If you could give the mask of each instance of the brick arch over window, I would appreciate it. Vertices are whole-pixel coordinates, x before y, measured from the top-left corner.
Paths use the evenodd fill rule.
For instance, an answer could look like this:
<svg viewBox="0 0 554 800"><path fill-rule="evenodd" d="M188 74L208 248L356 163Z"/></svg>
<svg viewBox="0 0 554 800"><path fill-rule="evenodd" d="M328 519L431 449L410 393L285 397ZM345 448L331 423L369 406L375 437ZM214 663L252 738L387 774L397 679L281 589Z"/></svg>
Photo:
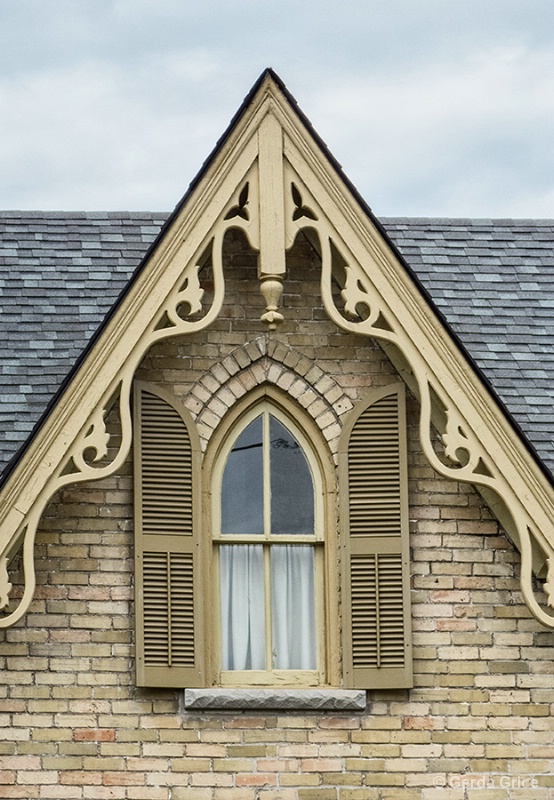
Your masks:
<svg viewBox="0 0 554 800"><path fill-rule="evenodd" d="M287 345L264 336L256 339L232 352L203 376L192 389L184 403L195 417L203 451L223 415L246 393L257 386L266 383L276 386L293 398L306 410L322 433L334 457L336 456L343 415L352 409L354 403L334 379L311 361Z"/></svg>

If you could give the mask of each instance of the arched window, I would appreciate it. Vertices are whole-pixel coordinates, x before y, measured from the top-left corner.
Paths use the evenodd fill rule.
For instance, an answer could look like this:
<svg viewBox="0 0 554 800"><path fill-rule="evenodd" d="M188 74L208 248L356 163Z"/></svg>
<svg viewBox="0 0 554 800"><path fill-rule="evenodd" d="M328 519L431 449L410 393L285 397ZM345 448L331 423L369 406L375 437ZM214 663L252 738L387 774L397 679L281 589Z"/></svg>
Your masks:
<svg viewBox="0 0 554 800"><path fill-rule="evenodd" d="M323 555L324 535L322 476L310 443L297 425L274 404L265 401L255 405L227 432L214 469L212 497L212 532L218 591L217 606L220 632L218 645L220 681L224 684L268 684L283 683L314 685L321 683L323 674Z"/></svg>

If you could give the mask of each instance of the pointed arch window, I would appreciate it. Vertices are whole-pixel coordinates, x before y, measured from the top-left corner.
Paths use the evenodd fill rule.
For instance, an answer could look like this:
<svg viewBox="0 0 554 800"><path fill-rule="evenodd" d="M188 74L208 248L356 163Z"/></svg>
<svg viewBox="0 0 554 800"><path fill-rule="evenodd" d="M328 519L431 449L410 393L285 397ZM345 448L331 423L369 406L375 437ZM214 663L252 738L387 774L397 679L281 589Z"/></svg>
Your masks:
<svg viewBox="0 0 554 800"><path fill-rule="evenodd" d="M275 406L266 400L252 409L227 434L214 471L213 504L213 547L217 568L220 641L220 678L222 683L274 684L282 681L310 685L321 684L323 675L323 640L321 620L323 597L323 542L322 478L310 444L300 429Z"/></svg>

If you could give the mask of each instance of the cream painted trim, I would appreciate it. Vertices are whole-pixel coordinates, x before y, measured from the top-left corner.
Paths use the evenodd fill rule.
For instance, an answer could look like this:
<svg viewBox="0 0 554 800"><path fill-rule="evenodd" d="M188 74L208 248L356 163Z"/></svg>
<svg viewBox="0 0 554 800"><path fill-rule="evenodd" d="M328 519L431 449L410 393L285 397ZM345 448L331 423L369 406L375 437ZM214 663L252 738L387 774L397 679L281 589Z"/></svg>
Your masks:
<svg viewBox="0 0 554 800"><path fill-rule="evenodd" d="M316 670L281 670L263 671L254 670L250 671L222 671L218 683L223 687L235 687L239 688L266 687L300 688L315 687L321 687L325 685L321 680L321 674Z"/></svg>
<svg viewBox="0 0 554 800"><path fill-rule="evenodd" d="M202 330L218 317L224 293L221 248L226 229L237 226L244 230L253 248L260 250L260 275L267 304L266 321L271 326L278 323L284 247L290 247L300 229L312 234L319 242L323 259L322 291L328 315L343 330L374 338L398 348L408 366L421 403L420 437L429 462L442 475L489 489L500 496L514 522L515 542L522 552L522 590L531 611L545 626L554 627L554 617L538 606L532 588L533 546L551 567L545 589L554 605L554 507L552 486L430 307L404 268L309 133L272 77L268 75L217 153L105 329L11 475L0 496L0 608L9 594L7 563L24 538L25 596L17 611L0 620L0 627L8 627L20 618L31 601L33 585L33 543L36 526L49 499L62 485L111 475L123 462L130 448L129 397L133 373L150 346L162 338ZM201 319L181 318L177 311L184 301L194 314L202 300L200 268L210 248L217 280L214 301ZM107 445L104 417L116 398L124 432L122 445L111 465L95 468ZM442 432L446 455L453 459L461 446L468 452L468 462L446 463L433 449L429 430L434 396L449 420ZM332 270L343 287L344 310L336 308L330 289ZM226 217L237 206L247 208L247 216ZM250 186L247 206L241 205L246 183ZM292 191L292 182L303 197L300 206ZM156 325L163 317L174 323L163 329ZM86 450L95 454L92 464L83 457ZM366 319L356 316L362 304L366 309ZM71 475L65 469L70 460L75 466ZM267 253L269 246L280 253Z"/></svg>

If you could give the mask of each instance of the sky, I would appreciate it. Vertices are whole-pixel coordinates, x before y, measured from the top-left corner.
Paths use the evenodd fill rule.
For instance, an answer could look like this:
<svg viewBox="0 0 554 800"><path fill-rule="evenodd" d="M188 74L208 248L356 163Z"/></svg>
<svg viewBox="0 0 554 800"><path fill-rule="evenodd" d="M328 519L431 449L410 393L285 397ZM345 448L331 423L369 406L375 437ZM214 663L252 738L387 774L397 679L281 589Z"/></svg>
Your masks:
<svg viewBox="0 0 554 800"><path fill-rule="evenodd" d="M351 180L377 216L554 217L554 0L231 0L0 0L0 208L28 210L131 210L170 211L180 199L253 84L266 67L274 68Z"/></svg>

